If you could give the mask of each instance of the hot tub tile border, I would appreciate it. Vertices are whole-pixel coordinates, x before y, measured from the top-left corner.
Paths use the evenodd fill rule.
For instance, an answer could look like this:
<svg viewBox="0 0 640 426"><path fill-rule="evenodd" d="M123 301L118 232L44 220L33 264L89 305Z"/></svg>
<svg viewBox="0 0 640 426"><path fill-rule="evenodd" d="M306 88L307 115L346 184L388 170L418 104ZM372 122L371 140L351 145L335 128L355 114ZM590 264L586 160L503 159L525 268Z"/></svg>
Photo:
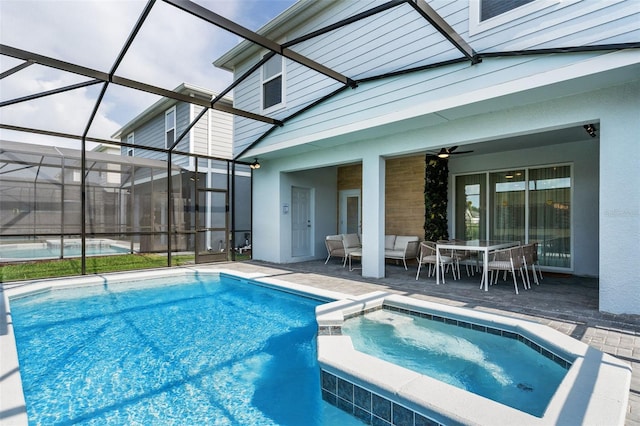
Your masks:
<svg viewBox="0 0 640 426"><path fill-rule="evenodd" d="M323 400L352 415L370 425L399 426L443 426L439 422L361 386L325 370L321 368L321 388ZM345 392L350 389L351 393Z"/></svg>

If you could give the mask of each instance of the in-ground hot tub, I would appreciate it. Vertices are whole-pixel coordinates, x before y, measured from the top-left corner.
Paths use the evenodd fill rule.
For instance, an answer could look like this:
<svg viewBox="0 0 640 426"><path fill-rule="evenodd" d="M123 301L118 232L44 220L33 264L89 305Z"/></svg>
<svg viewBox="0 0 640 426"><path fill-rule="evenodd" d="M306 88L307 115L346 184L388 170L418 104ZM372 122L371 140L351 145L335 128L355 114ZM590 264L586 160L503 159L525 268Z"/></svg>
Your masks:
<svg viewBox="0 0 640 426"><path fill-rule="evenodd" d="M370 424L380 420L393 424L403 425L442 424L446 425L469 424L515 424L522 425L591 424L624 425L631 377L631 368L628 364L548 327L537 323L460 308L456 308L381 292L377 292L348 300L343 300L320 306L316 310L319 327L318 356L322 378L321 383L325 400L353 414ZM543 409L531 414L409 369L356 350L350 337L342 333L343 321L380 309L388 310L458 326L464 328L472 328L514 340L566 369L566 373Z"/></svg>

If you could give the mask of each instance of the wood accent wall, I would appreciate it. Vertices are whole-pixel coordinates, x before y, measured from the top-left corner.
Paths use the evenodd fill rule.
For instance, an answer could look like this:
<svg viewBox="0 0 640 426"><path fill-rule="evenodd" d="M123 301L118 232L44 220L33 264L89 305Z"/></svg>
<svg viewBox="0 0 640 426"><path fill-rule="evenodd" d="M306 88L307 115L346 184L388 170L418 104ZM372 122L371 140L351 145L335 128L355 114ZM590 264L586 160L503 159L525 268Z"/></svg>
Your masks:
<svg viewBox="0 0 640 426"><path fill-rule="evenodd" d="M424 155L386 160L385 223L385 233L399 235L414 235L424 240L425 207L424 202L425 174L425 159Z"/></svg>
<svg viewBox="0 0 640 426"><path fill-rule="evenodd" d="M424 225L425 217L424 194L425 158L423 154L415 156L386 160L386 187L385 196L386 234L407 235L414 235L424 239ZM362 164L338 167L337 180L338 191L350 189L362 189Z"/></svg>
<svg viewBox="0 0 640 426"><path fill-rule="evenodd" d="M362 164L357 164L355 165L343 166L338 168L337 181L338 191L353 189L362 189Z"/></svg>

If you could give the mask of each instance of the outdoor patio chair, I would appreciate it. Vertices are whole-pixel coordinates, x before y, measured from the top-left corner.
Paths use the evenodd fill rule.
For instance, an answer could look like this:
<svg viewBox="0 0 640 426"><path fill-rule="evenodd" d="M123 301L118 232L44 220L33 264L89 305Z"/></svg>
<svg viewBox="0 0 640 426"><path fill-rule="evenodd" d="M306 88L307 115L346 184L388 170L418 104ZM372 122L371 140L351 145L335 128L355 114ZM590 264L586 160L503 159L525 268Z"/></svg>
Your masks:
<svg viewBox="0 0 640 426"><path fill-rule="evenodd" d="M524 266L524 258L522 250L522 246L518 246L494 251L489 255L490 257L487 267L491 274L489 280L489 282L492 286L494 282L494 271L500 271L511 272L513 276L515 293L519 295L517 283L516 270L520 271L521 278L523 282L523 287L527 290L527 282L525 278L523 270ZM481 290L484 285L484 273L480 286ZM496 274L495 282L497 282L498 274Z"/></svg>
<svg viewBox="0 0 640 426"><path fill-rule="evenodd" d="M457 269L458 277L460 277L460 264L464 264L468 278L476 273L475 272L480 270L478 253L467 250L451 249L444 251L441 248L441 254L444 253L453 257L455 261L455 264ZM438 240L438 243L442 244L451 243L461 243L465 240L455 239L450 240Z"/></svg>
<svg viewBox="0 0 640 426"><path fill-rule="evenodd" d="M524 266L527 278L527 283L530 289L529 268L531 269L534 281L538 286L539 283L536 265L537 253L537 243L531 243L522 246Z"/></svg>
<svg viewBox="0 0 640 426"><path fill-rule="evenodd" d="M325 244L327 249L328 255L325 261L326 265L331 257L340 257L343 261L343 267L347 257L344 249L344 245L342 239L342 235L328 235L325 239Z"/></svg>
<svg viewBox="0 0 640 426"><path fill-rule="evenodd" d="M533 254L533 264L537 266L536 270L539 275L539 279L541 280L543 279L542 272L542 271L539 266L538 248L538 244L537 242L533 243L534 244L534 248L532 252Z"/></svg>
<svg viewBox="0 0 640 426"><path fill-rule="evenodd" d="M437 261L436 248L436 243L429 241L420 242L419 256L417 257L418 265L416 280L418 280L422 265L429 265L428 270L428 277L432 277L436 270ZM442 282L445 283L445 269L450 266L451 268L454 280L456 279L456 271L455 260L452 256L441 253L440 258L440 263ZM459 270L458 272L458 279L459 277Z"/></svg>

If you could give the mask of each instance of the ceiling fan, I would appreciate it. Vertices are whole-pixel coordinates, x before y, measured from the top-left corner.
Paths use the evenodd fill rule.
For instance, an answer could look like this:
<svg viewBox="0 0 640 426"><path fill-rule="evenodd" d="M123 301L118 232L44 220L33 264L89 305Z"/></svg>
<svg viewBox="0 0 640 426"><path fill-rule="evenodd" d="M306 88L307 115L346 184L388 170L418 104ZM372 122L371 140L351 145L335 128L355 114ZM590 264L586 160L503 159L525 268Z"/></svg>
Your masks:
<svg viewBox="0 0 640 426"><path fill-rule="evenodd" d="M451 155L464 154L473 152L472 150L462 151L455 151L457 150L458 146L452 146L454 147L446 148L441 148L439 152L435 155L438 157L443 159L447 158Z"/></svg>

